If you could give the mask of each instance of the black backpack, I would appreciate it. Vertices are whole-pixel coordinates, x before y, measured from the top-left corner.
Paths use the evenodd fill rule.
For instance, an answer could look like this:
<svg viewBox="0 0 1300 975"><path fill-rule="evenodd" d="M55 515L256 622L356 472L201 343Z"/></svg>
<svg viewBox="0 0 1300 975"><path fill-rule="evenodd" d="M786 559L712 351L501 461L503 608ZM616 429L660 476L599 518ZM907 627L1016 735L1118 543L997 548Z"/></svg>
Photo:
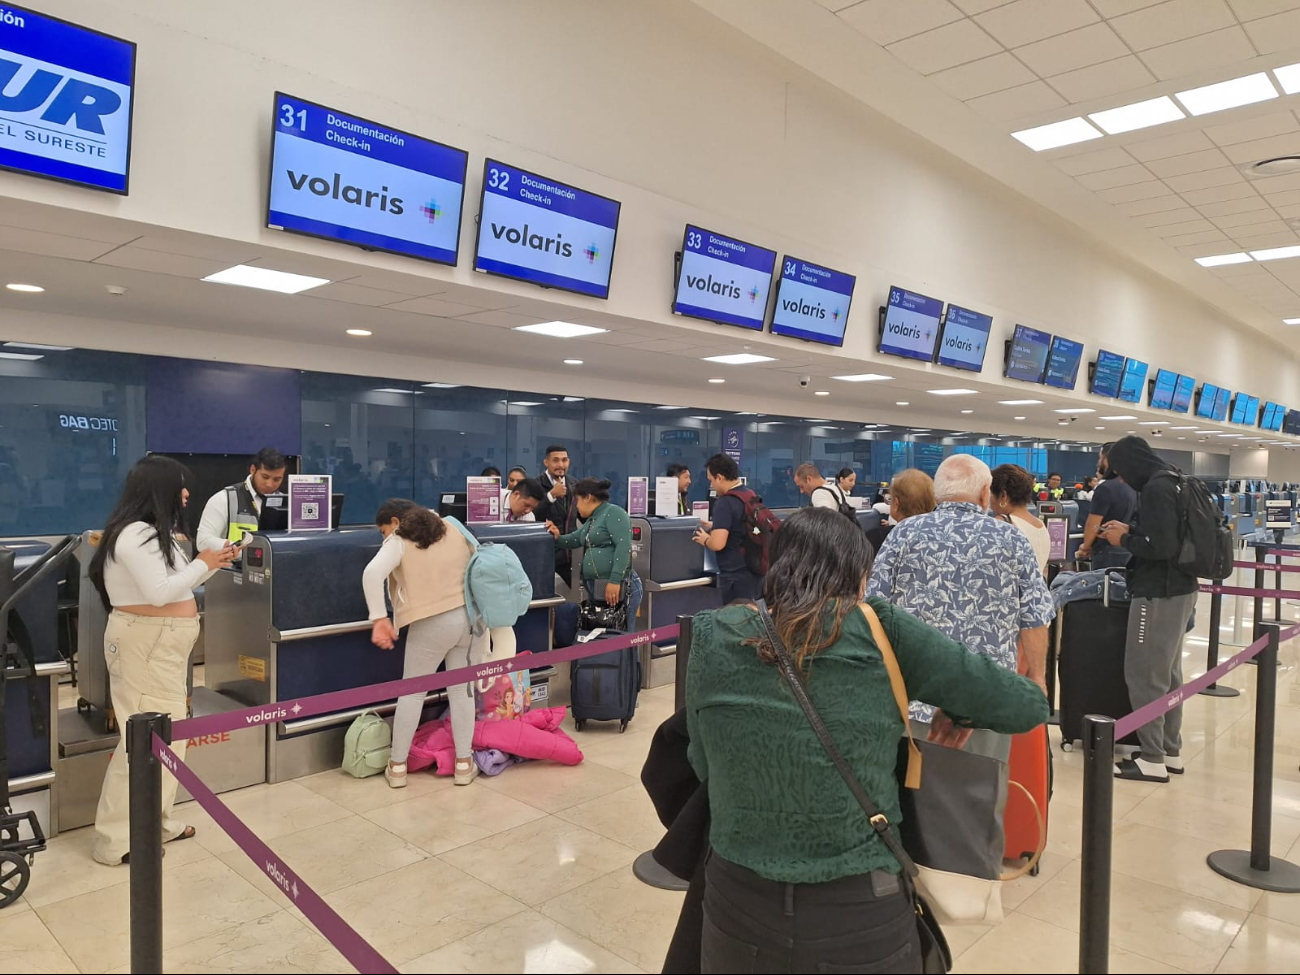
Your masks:
<svg viewBox="0 0 1300 975"><path fill-rule="evenodd" d="M1201 481L1173 471L1162 472L1177 479L1180 532L1180 551L1173 561L1179 569L1198 578L1218 582L1228 578L1233 574L1234 544L1233 535L1225 517Z"/></svg>
<svg viewBox="0 0 1300 975"><path fill-rule="evenodd" d="M813 490L824 490L831 494L836 503L836 509L856 525L860 525L855 508L847 502L842 493L837 492L827 485L824 484Z"/></svg>

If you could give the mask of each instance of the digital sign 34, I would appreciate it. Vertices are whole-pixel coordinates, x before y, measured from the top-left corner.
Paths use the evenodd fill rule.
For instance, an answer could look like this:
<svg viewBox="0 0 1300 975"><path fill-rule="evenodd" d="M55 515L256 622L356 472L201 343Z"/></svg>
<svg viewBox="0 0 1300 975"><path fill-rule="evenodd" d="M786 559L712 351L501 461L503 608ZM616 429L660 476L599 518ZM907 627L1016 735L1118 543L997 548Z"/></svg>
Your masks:
<svg viewBox="0 0 1300 975"><path fill-rule="evenodd" d="M613 258L621 206L620 202L488 158L485 162L482 201L474 268L478 270L548 287L608 299Z"/></svg>
<svg viewBox="0 0 1300 975"><path fill-rule="evenodd" d="M763 328L776 258L776 252L689 225L686 229L673 313L756 330Z"/></svg>
<svg viewBox="0 0 1300 975"><path fill-rule="evenodd" d="M784 260L772 325L772 333L838 346L842 345L855 282L854 276L796 259L787 255Z"/></svg>
<svg viewBox="0 0 1300 975"><path fill-rule="evenodd" d="M128 185L136 44L24 8L6 4L0 11L0 168L36 175L126 194Z"/></svg>
<svg viewBox="0 0 1300 975"><path fill-rule="evenodd" d="M288 95L276 93L267 225L271 227L452 265L457 261L467 157L467 152Z"/></svg>

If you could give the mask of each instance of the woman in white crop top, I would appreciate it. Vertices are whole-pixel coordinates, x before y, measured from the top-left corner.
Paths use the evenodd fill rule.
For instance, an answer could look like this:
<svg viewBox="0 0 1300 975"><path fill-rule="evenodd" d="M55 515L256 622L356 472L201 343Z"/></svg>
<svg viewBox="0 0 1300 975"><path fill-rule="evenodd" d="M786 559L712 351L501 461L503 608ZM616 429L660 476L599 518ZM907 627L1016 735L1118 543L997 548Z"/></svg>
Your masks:
<svg viewBox="0 0 1300 975"><path fill-rule="evenodd" d="M1028 539L1033 549L1040 571L1045 572L1050 550L1050 538L1046 525L1028 510L1034 491L1034 479L1025 468L1005 463L992 471L991 502L994 513L1020 530Z"/></svg>
<svg viewBox="0 0 1300 975"><path fill-rule="evenodd" d="M196 560L189 560L177 540L189 494L190 471L176 460L156 455L143 458L129 472L122 495L109 518L88 573L110 613L105 632L105 654L111 686L112 703L123 733L105 775L97 812L92 856L103 864L118 865L129 860L129 811L125 732L126 720L133 714L152 711L170 714L175 721L186 718L188 660L200 630L193 589L238 556L235 546L201 553ZM164 771L162 790L163 842L193 837L195 830L171 818L178 781ZM186 743L182 738L171 745L174 752L183 759Z"/></svg>

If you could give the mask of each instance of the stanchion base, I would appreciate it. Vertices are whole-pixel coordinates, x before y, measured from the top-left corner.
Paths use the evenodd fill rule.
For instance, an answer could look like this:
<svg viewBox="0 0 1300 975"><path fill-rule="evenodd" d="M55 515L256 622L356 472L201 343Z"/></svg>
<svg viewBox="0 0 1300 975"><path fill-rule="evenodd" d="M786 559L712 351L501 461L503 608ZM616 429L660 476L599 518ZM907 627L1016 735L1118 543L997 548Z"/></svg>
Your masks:
<svg viewBox="0 0 1300 975"><path fill-rule="evenodd" d="M650 886L666 890L683 892L689 889L689 882L681 879L662 866L654 859L652 851L646 851L636 858L633 864L633 872L637 879Z"/></svg>
<svg viewBox="0 0 1300 975"><path fill-rule="evenodd" d="M1198 693L1205 696L1224 698L1228 698L1240 696L1240 690L1227 686L1214 684L1203 689Z"/></svg>
<svg viewBox="0 0 1300 975"><path fill-rule="evenodd" d="M1270 857L1269 870L1257 870L1251 867L1251 852L1243 850L1220 850L1208 855L1207 862L1212 870L1224 877L1250 887L1276 893L1300 893L1300 867L1278 857Z"/></svg>

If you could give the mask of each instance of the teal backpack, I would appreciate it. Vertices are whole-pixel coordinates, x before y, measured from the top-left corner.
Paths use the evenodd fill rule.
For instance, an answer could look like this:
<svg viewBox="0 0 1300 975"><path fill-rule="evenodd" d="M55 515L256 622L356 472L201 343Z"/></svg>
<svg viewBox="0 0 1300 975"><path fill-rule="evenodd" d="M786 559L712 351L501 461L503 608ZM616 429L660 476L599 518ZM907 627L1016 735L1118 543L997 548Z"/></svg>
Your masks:
<svg viewBox="0 0 1300 975"><path fill-rule="evenodd" d="M389 762L391 751L391 731L387 723L374 711L368 710L356 718L346 733L342 766L343 771L357 778L364 778L380 773Z"/></svg>
<svg viewBox="0 0 1300 975"><path fill-rule="evenodd" d="M464 599L471 626L475 635L481 635L485 629L511 626L527 611L533 596L531 583L517 555L506 545L479 541L457 518L444 519L456 527L466 539L473 552L466 570Z"/></svg>

